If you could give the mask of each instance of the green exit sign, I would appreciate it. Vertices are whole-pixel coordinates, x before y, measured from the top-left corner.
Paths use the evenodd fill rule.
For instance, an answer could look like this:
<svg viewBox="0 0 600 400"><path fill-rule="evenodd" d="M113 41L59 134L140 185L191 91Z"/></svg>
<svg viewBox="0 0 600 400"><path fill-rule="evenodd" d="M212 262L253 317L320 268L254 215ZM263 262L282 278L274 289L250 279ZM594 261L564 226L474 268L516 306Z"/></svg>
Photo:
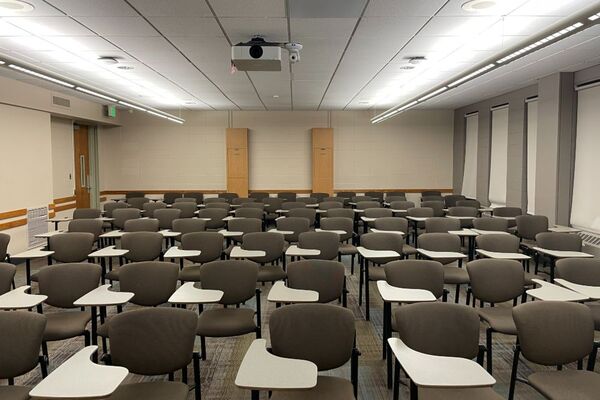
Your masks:
<svg viewBox="0 0 600 400"><path fill-rule="evenodd" d="M104 107L105 109L105 116L112 118L116 118L117 110L115 105L108 105Z"/></svg>

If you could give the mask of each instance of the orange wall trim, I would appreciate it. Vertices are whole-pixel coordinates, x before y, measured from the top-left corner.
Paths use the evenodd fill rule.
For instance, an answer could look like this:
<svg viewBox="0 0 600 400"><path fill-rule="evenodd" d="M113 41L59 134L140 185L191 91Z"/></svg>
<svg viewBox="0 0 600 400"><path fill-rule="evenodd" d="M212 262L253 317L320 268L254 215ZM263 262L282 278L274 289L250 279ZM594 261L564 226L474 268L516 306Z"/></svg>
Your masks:
<svg viewBox="0 0 600 400"><path fill-rule="evenodd" d="M68 203L76 201L76 197L74 196L67 196L69 197L58 198L53 200L54 202L54 204L61 204Z"/></svg>
<svg viewBox="0 0 600 400"><path fill-rule="evenodd" d="M20 219L3 223L0 223L0 231L17 227L22 226L27 224L27 218L22 218L24 219Z"/></svg>
<svg viewBox="0 0 600 400"><path fill-rule="evenodd" d="M392 192L419 193L426 191L438 191L442 193L452 193L454 189L428 189L430 188L424 189L358 189L351 188L347 189L334 189L335 192L339 192L350 191L361 193L370 192L383 192L385 193Z"/></svg>
<svg viewBox="0 0 600 400"><path fill-rule="evenodd" d="M0 213L0 220L13 218L25 215L27 215L27 209L17 209L19 210L14 210Z"/></svg>
<svg viewBox="0 0 600 400"><path fill-rule="evenodd" d="M172 189L156 190L132 189L130 190L105 190L100 192L101 196L112 195L124 195L130 192L142 192L146 194L153 194L176 193L196 193L194 192L209 194L214 194L225 193L226 189L217 190L211 189L194 189L176 190Z"/></svg>
<svg viewBox="0 0 600 400"><path fill-rule="evenodd" d="M69 204L68 204L57 206L54 207L54 211L57 212L63 211L76 208L76 203L71 203Z"/></svg>

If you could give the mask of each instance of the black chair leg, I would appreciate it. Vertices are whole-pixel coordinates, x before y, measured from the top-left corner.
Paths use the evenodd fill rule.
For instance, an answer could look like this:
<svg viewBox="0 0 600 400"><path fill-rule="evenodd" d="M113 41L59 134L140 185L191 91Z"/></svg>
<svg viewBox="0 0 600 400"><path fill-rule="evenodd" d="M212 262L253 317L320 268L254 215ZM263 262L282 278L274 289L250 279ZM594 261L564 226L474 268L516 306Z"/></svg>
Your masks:
<svg viewBox="0 0 600 400"><path fill-rule="evenodd" d="M42 352L44 360L47 366L48 364L49 366L49 357L47 343L46 341L42 342Z"/></svg>
<svg viewBox="0 0 600 400"><path fill-rule="evenodd" d="M486 345L487 355L486 353L487 369L488 373L492 374L492 334L493 332L491 328L487 328L486 333Z"/></svg>
<svg viewBox="0 0 600 400"><path fill-rule="evenodd" d="M460 287L461 286L457 284L456 286L455 297L455 303L459 303Z"/></svg>
<svg viewBox="0 0 600 400"><path fill-rule="evenodd" d="M399 400L399 394L400 374L400 364L398 360L395 360L394 367L394 374L393 395L393 399L395 400Z"/></svg>
<svg viewBox="0 0 600 400"><path fill-rule="evenodd" d="M206 341L204 336L201 336L201 356L202 360L206 360Z"/></svg>
<svg viewBox="0 0 600 400"><path fill-rule="evenodd" d="M513 357L513 361L510 381L509 388L508 400L512 400L514 399L514 395L517 376L518 363L520 354L520 348L518 344L515 347Z"/></svg>
<svg viewBox="0 0 600 400"><path fill-rule="evenodd" d="M201 398L201 392L200 369L200 360L199 362L200 357L199 357L198 353L194 352L193 355L193 364L194 382L195 386L194 388L195 400L200 400Z"/></svg>

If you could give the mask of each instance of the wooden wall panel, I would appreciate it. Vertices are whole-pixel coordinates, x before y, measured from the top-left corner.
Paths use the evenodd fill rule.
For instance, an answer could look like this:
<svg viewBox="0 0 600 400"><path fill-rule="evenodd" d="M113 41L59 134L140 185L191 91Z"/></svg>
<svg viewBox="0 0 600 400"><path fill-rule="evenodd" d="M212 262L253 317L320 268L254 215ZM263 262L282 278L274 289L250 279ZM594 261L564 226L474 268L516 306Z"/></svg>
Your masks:
<svg viewBox="0 0 600 400"><path fill-rule="evenodd" d="M241 197L247 197L248 193L248 128L227 128L226 133L227 159L227 192L237 193Z"/></svg>
<svg viewBox="0 0 600 400"><path fill-rule="evenodd" d="M312 192L318 192L333 193L333 173L334 169L333 158L333 128L312 128L312 150L313 154L312 161Z"/></svg>

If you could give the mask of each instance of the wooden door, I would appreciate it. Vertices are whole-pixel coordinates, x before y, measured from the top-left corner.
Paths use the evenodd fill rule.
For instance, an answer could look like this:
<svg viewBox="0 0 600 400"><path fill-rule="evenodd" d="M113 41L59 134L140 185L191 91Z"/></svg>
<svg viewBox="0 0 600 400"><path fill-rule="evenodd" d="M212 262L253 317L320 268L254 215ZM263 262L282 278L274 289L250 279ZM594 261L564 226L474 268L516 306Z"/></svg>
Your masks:
<svg viewBox="0 0 600 400"><path fill-rule="evenodd" d="M312 161L312 192L319 192L331 194L333 193L334 180L333 167L333 129L329 128L312 128L312 148L313 152Z"/></svg>
<svg viewBox="0 0 600 400"><path fill-rule="evenodd" d="M241 197L248 197L248 147L247 142L248 128L228 128L226 132L227 150L227 192L237 193Z"/></svg>
<svg viewBox="0 0 600 400"><path fill-rule="evenodd" d="M90 171L89 158L88 135L88 126L74 125L74 151L75 173L75 186L76 208L90 208Z"/></svg>

